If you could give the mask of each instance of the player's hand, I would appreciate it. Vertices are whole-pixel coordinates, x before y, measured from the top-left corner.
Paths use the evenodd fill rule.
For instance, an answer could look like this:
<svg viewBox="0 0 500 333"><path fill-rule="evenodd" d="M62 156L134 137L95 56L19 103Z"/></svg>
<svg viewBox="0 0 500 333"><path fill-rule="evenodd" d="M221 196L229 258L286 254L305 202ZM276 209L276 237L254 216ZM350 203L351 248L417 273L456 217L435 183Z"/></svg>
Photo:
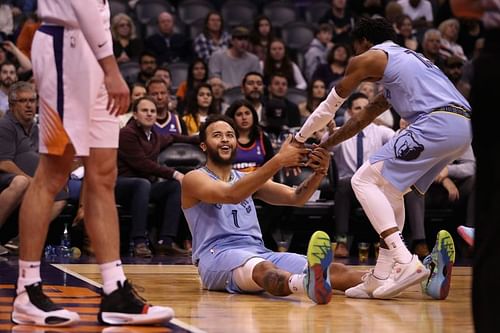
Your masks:
<svg viewBox="0 0 500 333"><path fill-rule="evenodd" d="M300 167L304 166L308 155L310 153L310 149L305 148L302 143L302 147L296 147L292 142L292 135L289 135L282 145L277 155L278 156L283 167Z"/></svg>
<svg viewBox="0 0 500 333"><path fill-rule="evenodd" d="M328 150L324 148L317 145L314 145L313 151L309 155L309 159L307 163L307 166L314 170L315 173L326 174L328 170L330 163L331 158Z"/></svg>
<svg viewBox="0 0 500 333"><path fill-rule="evenodd" d="M108 94L108 102L107 109L111 115L118 116L127 112L129 107L130 101L130 96L129 89L119 71L105 75L105 84Z"/></svg>

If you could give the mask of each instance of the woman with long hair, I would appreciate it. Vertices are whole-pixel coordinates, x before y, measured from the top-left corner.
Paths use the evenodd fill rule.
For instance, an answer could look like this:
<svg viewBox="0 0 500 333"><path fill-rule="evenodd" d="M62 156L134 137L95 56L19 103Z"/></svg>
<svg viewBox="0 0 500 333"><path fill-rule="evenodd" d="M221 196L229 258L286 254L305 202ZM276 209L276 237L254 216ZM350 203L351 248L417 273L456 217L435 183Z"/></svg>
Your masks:
<svg viewBox="0 0 500 333"><path fill-rule="evenodd" d="M403 47L407 48L414 51L418 50L418 42L413 33L413 26L411 18L407 15L400 15L396 20L395 24L397 31L396 39L396 43Z"/></svg>
<svg viewBox="0 0 500 333"><path fill-rule="evenodd" d="M223 19L220 13L214 11L210 11L205 18L203 31L194 39L194 49L197 57L203 59L207 64L210 57L216 51L229 48L230 42L230 36L224 29Z"/></svg>
<svg viewBox="0 0 500 333"><path fill-rule="evenodd" d="M271 42L275 35L273 31L272 23L268 17L264 15L260 15L255 18L252 30L250 34L250 51L256 55L261 62L266 58L267 50Z"/></svg>
<svg viewBox="0 0 500 333"><path fill-rule="evenodd" d="M118 63L127 62L133 60L137 60L143 49L143 44L136 34L136 29L133 20L127 15L123 13L119 13L112 18L111 25L111 30L113 42L113 51Z"/></svg>
<svg viewBox="0 0 500 333"><path fill-rule="evenodd" d="M316 79L311 82L308 86L307 93L307 99L303 102L298 105L299 110L301 117L301 123L303 123L307 118L319 105L327 96L326 85L324 81L320 79Z"/></svg>
<svg viewBox="0 0 500 333"><path fill-rule="evenodd" d="M347 64L351 55L350 49L346 45L342 44L336 44L330 51L327 56L327 64L323 64L319 65L312 76L312 80L321 79L326 83L327 90L338 80L343 77Z"/></svg>
<svg viewBox="0 0 500 333"><path fill-rule="evenodd" d="M293 87L306 90L307 84L297 64L292 61L287 53L286 46L283 40L276 38L274 38L271 42L267 51L266 57L263 63L263 67L264 81L268 84L270 79L273 74L278 72L284 74L287 79L289 87Z"/></svg>
<svg viewBox="0 0 500 333"><path fill-rule="evenodd" d="M188 68L187 80L183 81L179 86L177 90L176 95L179 101L185 101L186 97L190 95L198 85L202 83L207 82L208 78L208 66L203 59L197 58L191 62Z"/></svg>
<svg viewBox="0 0 500 333"><path fill-rule="evenodd" d="M205 121L208 115L217 113L213 99L213 95L211 87L208 83L200 83L195 89L192 95L188 96L185 114L182 118L186 125L188 133L188 135L197 135L199 132L200 125Z"/></svg>
<svg viewBox="0 0 500 333"><path fill-rule="evenodd" d="M245 100L238 100L233 102L226 112L227 116L234 120L238 134L238 143L236 155L233 165L233 169L245 172L254 171L274 156L273 147L268 137L263 132L258 123L258 118L256 110L251 103Z"/></svg>
<svg viewBox="0 0 500 333"><path fill-rule="evenodd" d="M464 53L462 46L457 43L458 38L460 30L460 25L458 20L454 18L450 18L442 22L438 27L438 29L441 33L441 37L440 53L443 58L447 58L454 55L460 58L465 61L468 60Z"/></svg>

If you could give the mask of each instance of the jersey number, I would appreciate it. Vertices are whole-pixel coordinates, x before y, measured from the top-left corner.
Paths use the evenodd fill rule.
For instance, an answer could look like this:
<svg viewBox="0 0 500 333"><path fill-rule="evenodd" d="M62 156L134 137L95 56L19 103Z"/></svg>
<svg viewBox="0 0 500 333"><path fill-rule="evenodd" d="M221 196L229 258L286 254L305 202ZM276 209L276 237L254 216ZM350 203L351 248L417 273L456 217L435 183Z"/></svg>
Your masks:
<svg viewBox="0 0 500 333"><path fill-rule="evenodd" d="M238 228L240 228L240 225L239 227L238 221L237 210L232 210L233 221L234 225Z"/></svg>
<svg viewBox="0 0 500 333"><path fill-rule="evenodd" d="M426 67L431 68L435 65L429 60L422 55L414 51L408 49L404 51L406 54L410 54L414 56L426 66Z"/></svg>

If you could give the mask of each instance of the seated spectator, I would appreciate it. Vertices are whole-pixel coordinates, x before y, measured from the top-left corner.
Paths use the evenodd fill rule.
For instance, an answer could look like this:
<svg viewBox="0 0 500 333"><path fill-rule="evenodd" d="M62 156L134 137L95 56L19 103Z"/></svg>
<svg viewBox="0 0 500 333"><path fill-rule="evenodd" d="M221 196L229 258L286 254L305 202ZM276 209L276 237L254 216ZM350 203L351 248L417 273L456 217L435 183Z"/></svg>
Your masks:
<svg viewBox="0 0 500 333"><path fill-rule="evenodd" d="M232 30L231 47L226 50L221 50L212 54L209 61L210 77L215 76L220 77L228 89L240 85L242 77L247 73L252 71L261 72L261 70L258 58L253 54L247 51L248 45L249 31L246 27L236 27Z"/></svg>
<svg viewBox="0 0 500 333"><path fill-rule="evenodd" d="M170 71L167 66L160 66L158 67L157 67L154 73L153 77L162 79L165 83L167 87L167 90L169 94L169 100L168 109L172 112L177 113L178 109L178 102L177 98L175 94L172 90L172 76Z"/></svg>
<svg viewBox="0 0 500 333"><path fill-rule="evenodd" d="M311 42L304 56L305 66L304 64L305 69L304 70L307 80L311 81L312 76L318 66L327 63L327 57L328 53L333 46L332 39L332 27L327 23L323 23L318 28L315 33L315 38Z"/></svg>
<svg viewBox="0 0 500 333"><path fill-rule="evenodd" d="M224 84L220 78L218 77L212 77L212 78L208 80L208 84L211 86L214 100L213 102L215 105L216 113L220 114L224 114L229 106L229 104L225 102L224 97L225 88Z"/></svg>
<svg viewBox="0 0 500 333"><path fill-rule="evenodd" d="M145 48L149 51L157 55L157 59L160 66L169 63L184 61L189 61L191 52L191 48L189 44L189 40L182 34L176 33L174 32L175 18L171 13L166 12L162 12L157 16L158 32L146 38L145 44Z"/></svg>
<svg viewBox="0 0 500 333"><path fill-rule="evenodd" d="M40 158L38 150L39 135L38 126L34 120L36 112L36 104L37 98L35 88L27 82L20 81L11 86L9 92L9 109L4 117L0 121L0 187L3 191L0 195L0 227L20 202L34 174ZM55 219L66 205L67 192L63 190L57 195L52 209L51 220Z"/></svg>
<svg viewBox="0 0 500 333"><path fill-rule="evenodd" d="M361 83L358 87L357 91L362 93L366 95L370 101L381 91L375 82L366 81ZM383 125L394 129L395 125L394 117L390 109L388 109L376 118L373 122L378 125Z"/></svg>
<svg viewBox="0 0 500 333"><path fill-rule="evenodd" d="M304 90L307 88L307 84L299 68L295 62L291 61L286 50L285 43L280 39L275 38L271 42L268 49L265 60L261 64L264 77L264 81L267 85L271 76L275 73L279 72L286 76L289 86Z"/></svg>
<svg viewBox="0 0 500 333"><path fill-rule="evenodd" d="M18 81L18 78L16 68L14 64L9 62L4 62L0 64L0 114L4 114L9 108L9 92L12 85Z"/></svg>
<svg viewBox="0 0 500 333"><path fill-rule="evenodd" d="M143 47L141 39L137 38L135 25L131 18L127 15L123 13L119 13L112 18L111 25L111 30L113 42L113 51L118 63L123 63L131 61L137 61L143 49Z"/></svg>
<svg viewBox="0 0 500 333"><path fill-rule="evenodd" d="M351 39L350 34L354 25L354 18L351 12L347 7L347 0L331 0L331 9L326 12L319 20L319 23L328 23L332 25L333 29L333 35L332 40L335 44L340 43L350 43Z"/></svg>
<svg viewBox="0 0 500 333"><path fill-rule="evenodd" d="M203 32L196 36L193 43L194 44L194 48L197 58L203 59L205 63L209 63L209 59L215 52L227 50L230 44L231 36L225 31L222 16L217 12L213 11L208 13L205 19L203 30Z"/></svg>
<svg viewBox="0 0 500 333"><path fill-rule="evenodd" d="M462 46L457 43L457 41L460 29L459 20L452 18L442 22L437 29L441 32L441 38L440 53L443 58L447 58L454 55L460 58L464 61L468 60L464 53Z"/></svg>
<svg viewBox="0 0 500 333"><path fill-rule="evenodd" d="M422 48L421 53L428 59L437 66L442 69L443 68L444 58L440 53L441 45L442 40L440 31L436 29L428 29L424 34L421 46Z"/></svg>
<svg viewBox="0 0 500 333"><path fill-rule="evenodd" d="M233 162L233 169L245 172L249 172L254 171L274 156L274 152L270 141L266 134L262 131L258 123L257 113L251 103L245 100L237 100L226 110L226 115L233 120L238 131L237 146L236 155Z"/></svg>
<svg viewBox="0 0 500 333"><path fill-rule="evenodd" d="M158 158L161 151L173 143L178 142L198 143L198 138L167 134L162 136L154 130L157 112L155 103L150 97L142 97L135 102L133 108L133 121L120 131L120 136L118 154L118 176L115 189L117 203L128 206L132 215L132 228L130 237L134 244L134 255L141 257L148 257L152 255L147 243L147 219L149 202L155 203L158 218L154 222L158 229L158 238L154 247L157 255L187 254L182 250L174 244L174 240L177 235L181 212L180 199L180 183L182 182L183 174L170 167L158 164Z"/></svg>
<svg viewBox="0 0 500 333"><path fill-rule="evenodd" d="M247 72L243 78L241 86L241 90L245 99L251 103L256 111L258 116L258 121L261 126L265 124L265 106L263 105L264 89L263 77L261 73L257 72Z"/></svg>
<svg viewBox="0 0 500 333"><path fill-rule="evenodd" d="M154 126L155 130L158 134L187 134L187 129L184 122L177 113L171 110L170 101L170 95L165 81L160 78L154 77L146 84L147 95L151 97L154 101L157 109L156 122Z"/></svg>
<svg viewBox="0 0 500 333"><path fill-rule="evenodd" d="M327 63L318 66L312 76L312 80L320 79L324 81L328 91L334 85L336 81L343 77L346 67L350 57L350 52L347 46L341 44L337 44L329 51L327 58Z"/></svg>
<svg viewBox="0 0 500 333"><path fill-rule="evenodd" d="M250 43L249 50L258 57L260 61L264 61L266 57L267 51L270 44L275 35L272 27L272 23L268 17L264 15L260 15L255 18L252 30L250 34Z"/></svg>
<svg viewBox="0 0 500 333"><path fill-rule="evenodd" d="M138 74L137 78L135 82L129 82L129 84L134 84L132 83L138 82L144 84L146 84L148 80L152 78L158 66L157 59L156 55L152 53L147 51L143 51L140 56L139 61L139 66L140 70Z"/></svg>
<svg viewBox="0 0 500 333"><path fill-rule="evenodd" d="M130 100L131 104L128 112L119 116L119 122L120 128L122 128L126 126L126 125L132 117L133 113L132 112L132 106L135 101L140 98L145 96L146 94L146 89L144 85L140 83L136 83L134 84L133 84L130 90Z"/></svg>
<svg viewBox="0 0 500 333"><path fill-rule="evenodd" d="M443 68L442 69L444 73L448 78L455 86L460 93L466 98L469 99L471 85L463 80L462 79L464 62L462 58L453 55L447 58L444 62Z"/></svg>
<svg viewBox="0 0 500 333"><path fill-rule="evenodd" d="M206 119L208 115L217 113L213 99L213 95L211 87L208 83L202 83L195 88L194 92L187 101L186 110L185 114L182 118L187 128L187 134L191 136L194 135L198 135L200 126Z"/></svg>
<svg viewBox="0 0 500 333"><path fill-rule="evenodd" d="M279 131L290 128L300 126L300 113L297 105L285 97L287 96L288 86L287 78L282 73L275 73L270 78L270 83L268 87L268 100L266 103L266 131L272 127L275 134L279 134ZM275 126L283 123L284 128L280 129Z"/></svg>
<svg viewBox="0 0 500 333"><path fill-rule="evenodd" d="M396 2L401 5L404 14L408 15L411 19L414 27L419 30L424 30L429 28L433 26L434 19L431 2L428 0L400 0Z"/></svg>
<svg viewBox="0 0 500 333"><path fill-rule="evenodd" d="M407 15L403 15L397 18L396 25L397 33L396 37L397 37L396 43L401 46L407 48L411 50L416 51L418 47L418 42L415 37L413 33L413 29L412 22L411 18Z"/></svg>
<svg viewBox="0 0 500 333"><path fill-rule="evenodd" d="M194 60L189 64L187 76L187 80L181 82L176 92L176 96L180 102L184 102L187 96L193 93L194 90L199 84L207 82L209 70L207 64L201 59L199 58Z"/></svg>
<svg viewBox="0 0 500 333"><path fill-rule="evenodd" d="M301 118L301 125L309 115L313 112L326 97L327 95L325 82L320 79L316 79L309 84L307 91L307 99L303 102L298 105L299 110Z"/></svg>

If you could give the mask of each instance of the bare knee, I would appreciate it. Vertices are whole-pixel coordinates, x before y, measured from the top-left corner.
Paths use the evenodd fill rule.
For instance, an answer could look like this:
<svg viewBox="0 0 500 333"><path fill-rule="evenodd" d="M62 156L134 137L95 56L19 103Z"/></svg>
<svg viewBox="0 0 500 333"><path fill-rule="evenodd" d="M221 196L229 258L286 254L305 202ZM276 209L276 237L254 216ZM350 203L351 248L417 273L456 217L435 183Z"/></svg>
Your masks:
<svg viewBox="0 0 500 333"><path fill-rule="evenodd" d="M11 191L17 196L15 197L21 197L26 191L30 183L30 181L28 177L22 175L18 175L13 178L8 188Z"/></svg>
<svg viewBox="0 0 500 333"><path fill-rule="evenodd" d="M264 261L256 265L252 273L252 277L256 283L260 286L265 290L273 295L278 296L286 296L291 294L290 290L288 286L288 279L291 274L282 270L278 269L275 265L268 261Z"/></svg>

